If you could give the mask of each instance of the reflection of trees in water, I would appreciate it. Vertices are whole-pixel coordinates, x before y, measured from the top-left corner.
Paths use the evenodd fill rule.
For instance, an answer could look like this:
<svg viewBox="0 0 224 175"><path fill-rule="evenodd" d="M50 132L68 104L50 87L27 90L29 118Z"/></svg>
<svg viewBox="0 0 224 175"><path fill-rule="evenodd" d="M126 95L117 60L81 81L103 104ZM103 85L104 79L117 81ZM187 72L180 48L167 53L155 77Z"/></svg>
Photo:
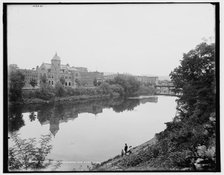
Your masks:
<svg viewBox="0 0 224 175"><path fill-rule="evenodd" d="M24 122L22 112L22 108L19 106L9 106L9 111L8 122L8 126L9 132L17 131L18 130L23 126L24 126L25 123Z"/></svg>
<svg viewBox="0 0 224 175"><path fill-rule="evenodd" d="M36 117L35 118L36 114L35 116L34 112L31 112L29 116L31 122L34 121L35 121Z"/></svg>
<svg viewBox="0 0 224 175"><path fill-rule="evenodd" d="M55 167L59 167L61 163L60 161L55 162L54 164L52 160L46 158L46 157L50 152L52 148L52 146L50 143L51 139L51 135L42 135L39 141L38 141L34 138L25 139L21 139L17 134L13 134L12 136L12 140L13 144L9 149L8 156L9 156L8 167L10 171L20 170L37 170L44 169L50 166L50 165L54 167L52 168L55 169Z"/></svg>
<svg viewBox="0 0 224 175"><path fill-rule="evenodd" d="M9 121L10 131L16 131L25 124L22 118L22 113L26 112L30 112L29 117L31 122L37 120L42 124L50 124L50 130L54 136L59 129L59 124L62 122L66 122L71 119L75 119L81 113L90 113L95 114L102 113L104 108L112 108L116 112L123 112L127 110L130 111L132 110L141 103L152 102L157 102L157 98L147 99L142 100L136 99L122 99L116 98L118 99L113 99L99 100L82 102L70 103L63 103L39 105L27 105L16 107L12 106L10 110ZM37 116L35 116L34 111L37 111Z"/></svg>
<svg viewBox="0 0 224 175"><path fill-rule="evenodd" d="M112 106L113 110L116 112L123 112L127 110L129 111L134 110L135 107L141 104L144 104L149 102L152 103L157 103L158 101L158 97L147 97L149 98L139 99L127 99L123 100L125 99L119 101L119 103Z"/></svg>
<svg viewBox="0 0 224 175"><path fill-rule="evenodd" d="M140 103L143 104L150 102L151 103L157 103L158 101L158 97L154 96L156 97L150 97L142 99L140 99Z"/></svg>
<svg viewBox="0 0 224 175"><path fill-rule="evenodd" d="M125 100L121 103L117 105L115 105L112 107L115 112L122 112L126 110L130 111L134 109L134 108L140 104L140 101L137 99L133 99L131 100Z"/></svg>

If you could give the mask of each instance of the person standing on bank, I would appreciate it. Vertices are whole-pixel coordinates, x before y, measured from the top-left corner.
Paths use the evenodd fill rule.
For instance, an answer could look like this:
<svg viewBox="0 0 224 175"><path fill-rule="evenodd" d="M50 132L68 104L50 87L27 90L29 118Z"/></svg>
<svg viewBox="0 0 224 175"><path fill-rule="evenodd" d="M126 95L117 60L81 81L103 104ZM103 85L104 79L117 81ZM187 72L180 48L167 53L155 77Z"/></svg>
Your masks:
<svg viewBox="0 0 224 175"><path fill-rule="evenodd" d="M127 143L125 143L125 146L124 149L126 155L128 152L128 148Z"/></svg>

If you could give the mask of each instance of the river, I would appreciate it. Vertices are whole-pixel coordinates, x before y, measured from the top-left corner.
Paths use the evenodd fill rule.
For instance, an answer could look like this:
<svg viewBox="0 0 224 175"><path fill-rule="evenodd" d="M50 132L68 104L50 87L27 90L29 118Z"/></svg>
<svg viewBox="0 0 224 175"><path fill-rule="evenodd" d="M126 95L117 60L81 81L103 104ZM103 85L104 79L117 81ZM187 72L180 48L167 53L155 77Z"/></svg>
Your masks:
<svg viewBox="0 0 224 175"><path fill-rule="evenodd" d="M139 145L153 138L155 134L160 132L166 128L165 123L171 121L175 115L176 111L176 97L164 96L157 96L146 99L130 99L126 100L122 99L94 101L88 102L69 104L44 105L12 106L9 110L9 137L16 133L23 139L32 138L40 139L41 135L49 134L51 138L50 144L52 145L52 150L46 157L53 160L61 160L61 165L56 169L44 169L46 170L71 171L75 170L76 171L88 170L87 166L91 166L91 163L99 163L120 154L125 143L134 147ZM11 139L9 139L9 144L10 146Z"/></svg>

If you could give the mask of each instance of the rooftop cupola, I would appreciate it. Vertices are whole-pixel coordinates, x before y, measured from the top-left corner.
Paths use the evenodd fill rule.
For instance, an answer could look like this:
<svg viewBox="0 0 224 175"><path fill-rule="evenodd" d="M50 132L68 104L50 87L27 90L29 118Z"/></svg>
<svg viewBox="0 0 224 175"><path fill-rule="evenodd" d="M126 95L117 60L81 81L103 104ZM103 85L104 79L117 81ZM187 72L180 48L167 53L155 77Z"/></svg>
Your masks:
<svg viewBox="0 0 224 175"><path fill-rule="evenodd" d="M57 54L57 51L52 59L53 60L60 60L60 58Z"/></svg>
<svg viewBox="0 0 224 175"><path fill-rule="evenodd" d="M54 74L59 74L61 66L61 62L60 58L57 54L57 51L54 56L51 60L51 71L54 72L56 73ZM55 77L57 77L56 75Z"/></svg>

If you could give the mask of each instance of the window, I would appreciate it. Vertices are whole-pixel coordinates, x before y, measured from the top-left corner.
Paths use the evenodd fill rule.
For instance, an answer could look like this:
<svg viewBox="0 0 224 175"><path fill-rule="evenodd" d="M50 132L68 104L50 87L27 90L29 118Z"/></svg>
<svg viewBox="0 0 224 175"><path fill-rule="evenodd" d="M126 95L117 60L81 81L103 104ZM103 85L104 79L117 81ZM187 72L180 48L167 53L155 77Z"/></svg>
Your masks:
<svg viewBox="0 0 224 175"><path fill-rule="evenodd" d="M71 82L69 82L69 86L71 86Z"/></svg>
<svg viewBox="0 0 224 175"><path fill-rule="evenodd" d="M67 82L65 82L65 86L67 86Z"/></svg>
<svg viewBox="0 0 224 175"><path fill-rule="evenodd" d="M53 82L52 80L52 84L53 86Z"/></svg>
<svg viewBox="0 0 224 175"><path fill-rule="evenodd" d="M49 85L51 83L49 80Z"/></svg>

